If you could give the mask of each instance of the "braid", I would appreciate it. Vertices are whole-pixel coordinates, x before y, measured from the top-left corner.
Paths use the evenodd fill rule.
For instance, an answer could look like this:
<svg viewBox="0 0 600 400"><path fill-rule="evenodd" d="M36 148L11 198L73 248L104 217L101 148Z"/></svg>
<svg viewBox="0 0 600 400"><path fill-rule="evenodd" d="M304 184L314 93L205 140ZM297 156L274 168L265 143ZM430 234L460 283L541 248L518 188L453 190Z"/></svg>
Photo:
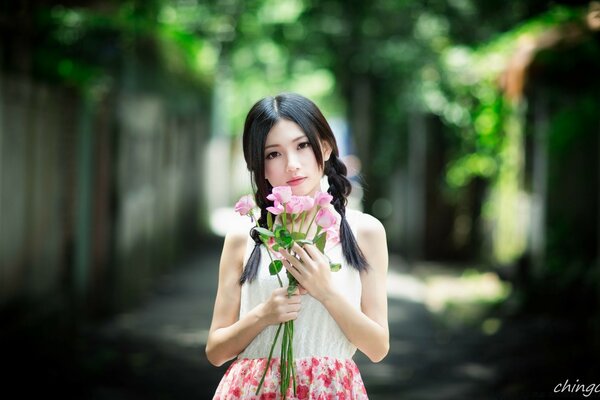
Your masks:
<svg viewBox="0 0 600 400"><path fill-rule="evenodd" d="M250 231L250 236L255 241L255 245L249 257L239 281L240 285L244 284L246 281L250 282L256 278L261 258L260 247L262 243L259 233L253 227ZM260 207L261 213L260 217L258 219L258 225L263 228L267 227L267 212L266 208L272 205L272 202L266 199L266 196L260 196L258 192L255 196L256 204ZM268 184L268 189L272 188L270 184Z"/></svg>
<svg viewBox="0 0 600 400"><path fill-rule="evenodd" d="M340 239L342 246L343 255L348 263L359 271L367 270L368 266L366 259L358 244L349 224L346 217L346 213L347 197L350 195L352 188L351 184L347 177L347 169L343 162L339 159L335 153L332 153L329 160L325 164L324 172L328 177L329 186L328 193L333 196L332 204L341 217L340 230Z"/></svg>

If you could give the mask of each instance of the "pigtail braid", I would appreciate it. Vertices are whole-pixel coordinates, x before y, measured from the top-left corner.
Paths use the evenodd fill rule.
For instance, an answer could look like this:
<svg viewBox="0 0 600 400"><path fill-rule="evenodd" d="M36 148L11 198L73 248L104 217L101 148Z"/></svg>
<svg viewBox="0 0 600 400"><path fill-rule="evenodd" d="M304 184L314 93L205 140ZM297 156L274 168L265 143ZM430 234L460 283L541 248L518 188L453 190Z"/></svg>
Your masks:
<svg viewBox="0 0 600 400"><path fill-rule="evenodd" d="M344 163L339 159L335 153L332 153L329 160L325 164L324 171L328 178L329 186L328 193L333 196L332 203L337 212L341 215L340 232L340 239L342 246L342 251L347 263L360 271L366 270L368 266L366 259L358 244L349 224L346 217L346 212L347 198L350 194L352 189L351 183L346 176L347 174L347 169Z"/></svg>
<svg viewBox="0 0 600 400"><path fill-rule="evenodd" d="M243 285L246 281L250 282L256 278L261 259L260 246L263 244L260 238L258 231L257 232L254 226L250 231L250 237L254 240L255 245L249 257L239 281L240 285ZM260 227L267 228L267 207L272 206L273 202L269 201L266 197L257 192L255 196L255 201L261 212L260 216L258 220L258 224ZM272 188L270 184L267 184L267 188L270 192Z"/></svg>

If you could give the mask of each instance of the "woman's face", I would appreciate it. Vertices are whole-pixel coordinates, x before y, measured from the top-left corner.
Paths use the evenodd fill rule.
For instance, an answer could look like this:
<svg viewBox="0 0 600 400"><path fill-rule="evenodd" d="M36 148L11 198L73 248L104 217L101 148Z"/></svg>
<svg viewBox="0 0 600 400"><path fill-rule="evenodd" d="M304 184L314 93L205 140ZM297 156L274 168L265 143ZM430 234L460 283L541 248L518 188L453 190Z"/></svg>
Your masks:
<svg viewBox="0 0 600 400"><path fill-rule="evenodd" d="M270 130L267 137L265 147L265 177L273 187L280 186L291 186L293 195L314 195L316 191L320 190L320 182L323 172L317 162L314 151L321 151L321 149L313 149L306 135L297 124L288 120L281 119ZM323 161L328 160L331 152L328 145L323 145Z"/></svg>

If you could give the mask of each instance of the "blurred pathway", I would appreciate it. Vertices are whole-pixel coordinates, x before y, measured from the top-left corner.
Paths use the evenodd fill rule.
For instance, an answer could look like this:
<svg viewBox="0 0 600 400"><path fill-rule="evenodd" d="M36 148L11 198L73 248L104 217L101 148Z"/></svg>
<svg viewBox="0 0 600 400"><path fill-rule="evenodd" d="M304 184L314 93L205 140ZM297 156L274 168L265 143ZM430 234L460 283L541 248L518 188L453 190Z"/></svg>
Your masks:
<svg viewBox="0 0 600 400"><path fill-rule="evenodd" d="M491 336L483 334L480 329L449 329L438 322L425 306L426 289L423 278L410 275L401 259L392 256L389 279L389 318L391 334L391 351L384 361L375 365L359 353L355 357L372 400L395 399L423 400L444 399L496 399L551 398L553 385L570 378L573 382L578 376L564 375L565 365L559 349L571 332L565 324L544 319L533 319L508 325ZM101 327L90 329L79 351L86 356L82 362L80 398L93 399L210 399L228 364L220 368L212 367L205 358L204 347L211 318L216 285L220 247L200 252L184 266L166 275L143 306L129 313L120 315Z"/></svg>

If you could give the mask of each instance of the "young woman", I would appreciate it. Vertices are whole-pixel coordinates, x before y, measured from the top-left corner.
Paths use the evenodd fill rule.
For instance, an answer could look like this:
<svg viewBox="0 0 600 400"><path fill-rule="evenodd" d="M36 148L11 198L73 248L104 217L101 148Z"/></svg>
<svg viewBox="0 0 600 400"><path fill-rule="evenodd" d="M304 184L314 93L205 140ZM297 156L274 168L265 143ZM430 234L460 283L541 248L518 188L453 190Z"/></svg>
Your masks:
<svg viewBox="0 0 600 400"><path fill-rule="evenodd" d="M244 156L253 181L256 202L261 210L260 225L266 228L266 208L274 204L266 198L274 186L290 186L294 195L314 195L321 190L321 179L326 175L339 227L339 241L328 240L325 251L330 260L342 264L341 271L331 272L328 259L313 245L295 245L292 249L296 256L281 250L285 267L297 280L300 286L293 296L288 296L286 287L280 288L276 277L270 276L268 269L269 257L255 232L248 228L226 234L220 264L218 288L206 349L207 359L217 367L236 357L222 379L215 393L215 399L259 398L280 398L278 357L273 359L259 395L255 396L278 325L282 322L294 320L294 356L296 365L297 399L367 399L367 394L358 369L352 358L357 348L376 363L385 358L389 348L386 284L388 257L385 229L378 220L368 214L345 208L352 187L346 176L347 171L339 156L337 145L329 124L312 101L297 94L283 94L258 101L248 113L245 123L243 137ZM291 385L285 398L294 398ZM283 271L279 274L286 285L287 279Z"/></svg>

